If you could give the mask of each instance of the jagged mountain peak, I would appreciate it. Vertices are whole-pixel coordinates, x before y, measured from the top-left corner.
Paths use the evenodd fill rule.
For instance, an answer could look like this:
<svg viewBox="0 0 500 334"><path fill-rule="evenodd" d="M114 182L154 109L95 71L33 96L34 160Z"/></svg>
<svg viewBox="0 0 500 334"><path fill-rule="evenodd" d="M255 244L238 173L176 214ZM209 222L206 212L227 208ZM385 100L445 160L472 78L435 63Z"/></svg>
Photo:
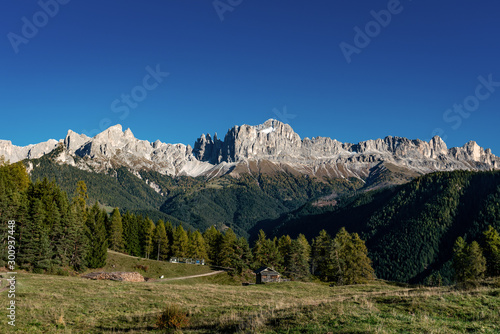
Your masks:
<svg viewBox="0 0 500 334"><path fill-rule="evenodd" d="M483 150L475 141L470 141L463 146L448 149L445 142L437 135L428 142L420 140L394 136L364 141L355 144L342 142L326 137L301 138L289 125L274 119L269 119L261 124L235 126L229 129L222 140L216 135L203 134L196 140L193 149L188 145L180 144L167 144L157 140L151 143L146 140L137 139L129 128L124 131L120 124L113 125L92 138L69 130L63 142L65 150L57 161L74 165L80 168L101 171L124 166L136 172L142 169L153 169L163 174L196 176L205 175L212 177L229 173L234 176L244 173L255 173L283 171L320 177L342 178L354 177L364 180L368 179L373 170L380 170L380 164L387 164L411 171L411 175L443 170L468 169L473 170L500 169L500 159L492 154L490 149ZM55 148L58 142L54 140L25 147L17 147L8 141L0 141L0 154L13 162L28 158L37 158ZM85 159L76 159L77 156Z"/></svg>

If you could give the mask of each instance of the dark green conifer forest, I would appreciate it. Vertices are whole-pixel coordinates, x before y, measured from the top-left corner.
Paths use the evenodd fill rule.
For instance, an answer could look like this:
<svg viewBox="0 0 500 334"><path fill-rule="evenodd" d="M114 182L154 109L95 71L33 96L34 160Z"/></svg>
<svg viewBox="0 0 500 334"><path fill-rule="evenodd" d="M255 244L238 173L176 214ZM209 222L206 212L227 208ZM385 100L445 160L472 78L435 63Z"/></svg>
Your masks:
<svg viewBox="0 0 500 334"><path fill-rule="evenodd" d="M73 175L74 186L64 186L72 191L66 194L59 185L60 178L30 178L23 163L9 164L2 161L0 168L0 213L3 220L15 220L17 263L20 268L39 273L67 273L105 266L108 249L136 256L165 261L173 257L179 258L204 259L208 264L230 268L237 274L264 266L273 268L289 279L307 279L313 276L339 285L363 283L376 277L392 280L440 285L488 276L498 276L500 272L500 173L459 171L428 174L400 186L339 196L328 206L316 206L313 200L292 211L285 211L278 219L262 219L267 215L276 215L266 211L265 198L285 196L281 189L293 179L285 178L278 183L260 179L267 192L251 189L257 185L246 179L228 181L222 178L219 182L228 182L229 186L208 186L199 179L156 179L158 183L169 181L171 193L161 208L171 207L164 216L144 215L162 204L155 193L139 211L104 205L95 197L108 185L111 195L118 187L100 174L84 174L93 186ZM286 196L314 190L319 185L296 179ZM244 217L227 224L214 224L210 215L224 207L217 217L230 213ZM7 224L2 224L0 265L5 265L8 253ZM116 179L137 190L143 186L128 181L127 171L117 172ZM146 198L151 194L144 190L133 192L137 198ZM207 227L197 229L182 221L184 216L194 225ZM195 214L206 223L199 225L191 217ZM268 197L251 197L258 192ZM96 186L102 179L107 182ZM238 220L242 225L233 225Z"/></svg>

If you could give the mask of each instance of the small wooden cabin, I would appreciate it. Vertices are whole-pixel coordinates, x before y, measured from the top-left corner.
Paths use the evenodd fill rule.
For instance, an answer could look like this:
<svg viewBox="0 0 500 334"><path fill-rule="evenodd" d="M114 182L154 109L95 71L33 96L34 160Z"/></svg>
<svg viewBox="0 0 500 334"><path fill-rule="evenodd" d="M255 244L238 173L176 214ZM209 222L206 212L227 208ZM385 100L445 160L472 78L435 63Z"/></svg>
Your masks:
<svg viewBox="0 0 500 334"><path fill-rule="evenodd" d="M273 282L280 282L281 280L281 274L279 273L273 269L268 267L262 267L257 270L253 272L256 274L256 283L259 284Z"/></svg>

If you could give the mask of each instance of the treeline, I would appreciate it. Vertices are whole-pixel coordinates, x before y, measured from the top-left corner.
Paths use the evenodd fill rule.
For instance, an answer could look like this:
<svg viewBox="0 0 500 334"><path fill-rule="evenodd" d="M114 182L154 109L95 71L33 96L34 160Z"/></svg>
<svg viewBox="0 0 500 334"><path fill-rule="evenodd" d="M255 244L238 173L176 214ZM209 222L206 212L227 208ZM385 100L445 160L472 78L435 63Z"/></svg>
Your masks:
<svg viewBox="0 0 500 334"><path fill-rule="evenodd" d="M357 234L350 234L342 228L333 239L323 230L310 244L302 233L294 240L287 235L271 239L261 230L252 248L244 237L239 237L228 227L223 233L212 226L204 231L185 229L181 224L175 227L168 221L158 220L155 224L150 218L128 212L122 214L116 207L109 216L96 202L89 208L86 182L77 182L75 194L71 199L54 182L45 178L41 181L31 182L23 164L0 165L0 214L10 220L15 220L16 254L16 263L21 268L40 273L59 273L71 270L81 271L87 268L97 268L105 266L108 248L131 255L166 261L172 257L202 259L211 265L233 268L236 273L265 266L272 267L291 279L304 279L313 274L324 280L342 284L358 283L374 277L364 243ZM8 247L2 247L1 265L5 265ZM6 246L6 233L2 233L2 244Z"/></svg>
<svg viewBox="0 0 500 334"><path fill-rule="evenodd" d="M127 212L122 217L118 209L114 209L107 224L109 245L111 249L132 255L161 260L168 260L172 257L202 259L212 265L231 268L238 274L246 270L264 267L271 267L288 277L295 280L307 278L312 274L320 279L341 285L362 283L375 277L365 244L356 233L349 234L343 227L333 239L324 229L310 244L304 235L300 234L295 240L288 235L271 239L261 230L252 248L244 237L238 237L230 227L223 232L212 226L203 232L186 230L180 225L174 228L171 223L159 220L155 225L151 219L138 216Z"/></svg>

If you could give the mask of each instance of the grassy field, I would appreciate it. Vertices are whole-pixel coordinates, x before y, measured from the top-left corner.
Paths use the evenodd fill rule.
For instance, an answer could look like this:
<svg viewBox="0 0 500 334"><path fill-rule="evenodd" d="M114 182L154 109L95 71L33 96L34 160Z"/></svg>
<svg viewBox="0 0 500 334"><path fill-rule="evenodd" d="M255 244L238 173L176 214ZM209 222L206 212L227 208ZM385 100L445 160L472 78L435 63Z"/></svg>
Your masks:
<svg viewBox="0 0 500 334"><path fill-rule="evenodd" d="M149 260L125 255L112 251L108 251L108 257L106 266L101 269L94 269L88 270L85 272L104 271L108 272L117 271L135 271L141 273L143 276L157 279L162 275L166 278L178 277L208 273L212 271L210 266L193 265L189 264L171 263L163 261ZM149 266L147 272L141 269L136 268L137 265Z"/></svg>
<svg viewBox="0 0 500 334"><path fill-rule="evenodd" d="M157 317L167 302L181 305L189 314L190 324L183 333L403 333L500 333L500 278L486 281L466 290L460 290L454 287L422 288L381 281L375 281L365 285L338 287L331 287L323 283L288 282L276 284L242 286L226 273L212 276L175 281L160 281L139 283L89 280L78 277L52 276L23 273L19 275L16 294L17 308L17 318L15 330L7 325L5 292L1 292L3 304L0 309L0 333L132 333L159 332L154 328ZM182 273L172 269L179 276L185 275L189 269ZM109 258L119 260L120 255L114 255Z"/></svg>

